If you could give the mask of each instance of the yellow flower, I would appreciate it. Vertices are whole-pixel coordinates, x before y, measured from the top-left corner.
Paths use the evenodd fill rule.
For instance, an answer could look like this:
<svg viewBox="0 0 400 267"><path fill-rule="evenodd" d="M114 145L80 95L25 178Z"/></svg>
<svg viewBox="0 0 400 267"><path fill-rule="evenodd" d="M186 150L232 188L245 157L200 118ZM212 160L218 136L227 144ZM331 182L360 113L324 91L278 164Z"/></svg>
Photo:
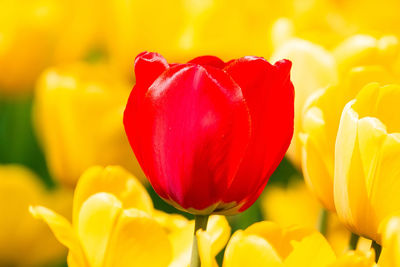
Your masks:
<svg viewBox="0 0 400 267"><path fill-rule="evenodd" d="M248 266L252 266L256 267L260 266L289 267L303 267L344 266L374 266L374 255L371 251L368 256L360 252L349 251L343 256L337 258L329 244L321 234L313 230L297 227L281 228L277 224L270 222L265 221L254 224L245 230L240 230L234 233L228 243L225 253L223 267ZM360 264L360 259L367 264Z"/></svg>
<svg viewBox="0 0 400 267"><path fill-rule="evenodd" d="M37 204L48 205L60 212L64 214L70 213L71 204L70 206L71 195L66 191L61 190L47 191L37 176L24 167L17 165L0 165L0 212L2 215L0 222L0 264L7 266L37 266L44 264L61 260L66 255L66 251L56 240L45 226L31 217L28 211L29 204Z"/></svg>
<svg viewBox="0 0 400 267"><path fill-rule="evenodd" d="M338 85L331 86L324 90L320 90L311 95L306 104L302 116L302 128L300 134L300 138L302 142L302 168L306 183L327 210L335 211L333 195L334 164L335 150L335 142L341 114L344 107L347 102L354 98L360 89L369 82L378 82L389 83L395 80L389 72L381 66L365 66L351 69Z"/></svg>
<svg viewBox="0 0 400 267"><path fill-rule="evenodd" d="M285 227L298 226L317 229L319 227L319 223L322 207L317 200L311 193L303 182L299 181L291 181L286 189L276 186L270 186L265 192L261 200L262 210L265 218L278 224ZM339 221L335 213L329 212L327 216L328 220L326 234L327 239L337 255L342 255L347 249L350 238L350 234L344 226Z"/></svg>
<svg viewBox="0 0 400 267"><path fill-rule="evenodd" d="M93 47L99 46L100 39L98 31L101 27L100 22L105 20L98 6L103 7L95 1L91 3L87 1L69 0L17 0L13 1L0 1L0 92L9 95L24 94L32 91L36 80L42 71L51 64L58 63L72 62L85 57ZM96 12L92 11L94 6L97 7Z"/></svg>
<svg viewBox="0 0 400 267"><path fill-rule="evenodd" d="M386 217L400 210L400 197L398 193L400 189L399 177L400 173L400 115L399 111L400 93L400 85L390 85L381 87L377 84L369 84L362 89L355 99L349 102L345 107L343 111L337 135L335 151L334 198L336 209L339 217L353 232L380 242L380 236L378 232L378 226Z"/></svg>
<svg viewBox="0 0 400 267"><path fill-rule="evenodd" d="M63 217L44 207L38 206L30 208L31 212L34 216L43 220L47 223L59 241L69 249L68 262L69 266L89 267L102 266L168 266L172 256L172 248L167 235L163 228L151 215L153 209L151 200L143 186L132 176L121 168L117 167L92 167L83 174L76 188L74 195L72 225Z"/></svg>
<svg viewBox="0 0 400 267"><path fill-rule="evenodd" d="M31 207L31 213L46 222L52 230L59 241L69 249L68 262L70 266L88 267L101 266L164 266L175 267L188 266L190 261L194 225L194 221L190 221L179 215L171 215L154 209L151 199L142 184L133 176L120 167L109 166L105 168L97 167L89 168L80 178L74 193L72 226L66 219L50 210L41 206ZM211 216L207 230L203 234L209 238L211 250L210 258L214 257L222 249L230 235L230 228L224 216Z"/></svg>
<svg viewBox="0 0 400 267"><path fill-rule="evenodd" d="M380 231L382 234L382 243L383 249L379 261L379 265L382 267L400 266L400 217L394 216L383 221L380 227Z"/></svg>
<svg viewBox="0 0 400 267"><path fill-rule="evenodd" d="M354 35L346 39L342 42L333 50L333 54L338 65L340 75L345 75L350 70L355 67L362 66L381 66L386 69L390 73L395 74L396 70L396 60L398 59L400 50L400 44L398 38L392 35L386 35L378 38L368 35L357 34L359 35Z"/></svg>
<svg viewBox="0 0 400 267"><path fill-rule="evenodd" d="M291 79L294 85L296 93L295 100L295 114L294 133L291 145L287 154L294 164L298 167L300 167L301 161L301 147L298 135L302 124L302 118L301 114L307 98L314 92L337 82L337 69L335 61L331 53L320 46L304 40L298 39L291 39L283 44L272 56L272 61L284 58L291 60L293 64L291 75Z"/></svg>
<svg viewBox="0 0 400 267"><path fill-rule="evenodd" d="M32 90L35 80L40 73L50 62L49 52L53 46L52 42L49 37L53 29L53 25L59 23L59 6L53 1L44 1L1 1L0 7L0 90L6 94L18 94L25 93Z"/></svg>
<svg viewBox="0 0 400 267"><path fill-rule="evenodd" d="M131 87L112 73L105 65L93 65L81 63L62 67L48 69L41 77L36 88L34 116L36 129L42 143L51 174L58 180L66 184L74 185L83 171L95 164L119 164L127 168L144 181L144 176L131 150L123 128L122 120L123 112Z"/></svg>

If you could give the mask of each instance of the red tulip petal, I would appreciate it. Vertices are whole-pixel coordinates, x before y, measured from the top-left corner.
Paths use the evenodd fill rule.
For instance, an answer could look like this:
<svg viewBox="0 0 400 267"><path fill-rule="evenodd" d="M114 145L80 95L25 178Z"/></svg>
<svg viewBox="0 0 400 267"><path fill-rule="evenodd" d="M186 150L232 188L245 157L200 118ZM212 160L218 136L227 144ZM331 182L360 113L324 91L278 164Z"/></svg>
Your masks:
<svg viewBox="0 0 400 267"><path fill-rule="evenodd" d="M201 57L197 57L188 62L189 63L198 64L198 65L215 67L216 68L221 69L225 67L225 63L222 60L215 56L199 56Z"/></svg>
<svg viewBox="0 0 400 267"><path fill-rule="evenodd" d="M290 75L291 61L284 60L272 65L262 58L254 57L244 57L233 62L224 69L235 81L241 88L245 99L248 105L251 117L252 134L249 146L247 150L235 179L224 198L224 202L228 203L233 201L245 203L240 212L249 207L258 197L268 180L270 176L283 158L286 151L289 145L293 134L294 98L294 91L293 86L290 80Z"/></svg>
<svg viewBox="0 0 400 267"><path fill-rule="evenodd" d="M250 129L249 112L240 88L224 71L213 68L209 68L198 65L187 64L173 67L164 72L152 85L141 102L140 110L135 113L125 112L124 124L134 151L143 169L157 193L164 198L172 200L184 208L204 209L220 201L224 191L228 188L234 178L249 141L250 135ZM132 135L135 125L141 134Z"/></svg>
<svg viewBox="0 0 400 267"><path fill-rule="evenodd" d="M142 52L136 57L135 62L135 67L136 85L140 85L140 88L144 88L146 90L165 70L169 68L169 66L166 60L160 54L151 52Z"/></svg>

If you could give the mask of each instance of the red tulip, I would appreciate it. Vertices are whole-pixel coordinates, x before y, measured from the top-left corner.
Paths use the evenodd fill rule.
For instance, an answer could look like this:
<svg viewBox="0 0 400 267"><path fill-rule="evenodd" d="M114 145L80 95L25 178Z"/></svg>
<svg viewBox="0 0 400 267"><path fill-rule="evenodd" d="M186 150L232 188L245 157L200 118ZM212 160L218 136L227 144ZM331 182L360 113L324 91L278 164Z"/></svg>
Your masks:
<svg viewBox="0 0 400 267"><path fill-rule="evenodd" d="M140 164L156 192L166 201L179 209L195 214L234 214L245 210L253 204L262 191L271 175L284 156L293 134L294 90L290 78L291 61L283 60L272 65L263 58L255 57L245 57L225 63L217 57L209 56L198 57L184 64L169 64L160 54L144 52L138 55L135 61L136 84L131 93L124 114L124 124L129 141Z"/></svg>

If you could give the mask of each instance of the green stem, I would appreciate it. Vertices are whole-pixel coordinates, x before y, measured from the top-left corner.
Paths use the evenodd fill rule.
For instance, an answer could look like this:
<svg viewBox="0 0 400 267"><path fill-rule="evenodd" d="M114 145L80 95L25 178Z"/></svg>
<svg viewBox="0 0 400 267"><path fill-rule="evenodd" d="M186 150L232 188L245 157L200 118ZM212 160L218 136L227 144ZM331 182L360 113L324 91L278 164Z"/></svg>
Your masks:
<svg viewBox="0 0 400 267"><path fill-rule="evenodd" d="M373 241L371 246L375 251L375 261L378 262L381 252L382 248L379 244L374 241Z"/></svg>
<svg viewBox="0 0 400 267"><path fill-rule="evenodd" d="M195 215L195 223L194 236L193 240L192 253L190 267L200 267L200 258L198 248L198 244L196 234L196 232L200 229L206 230L208 221L209 215Z"/></svg>
<svg viewBox="0 0 400 267"><path fill-rule="evenodd" d="M326 209L322 208L320 212L320 214L318 224L318 228L321 234L325 236L327 232L327 227L328 223L329 215L328 211Z"/></svg>
<svg viewBox="0 0 400 267"><path fill-rule="evenodd" d="M354 250L356 249L359 238L359 236L353 233L352 232L349 244L349 250Z"/></svg>

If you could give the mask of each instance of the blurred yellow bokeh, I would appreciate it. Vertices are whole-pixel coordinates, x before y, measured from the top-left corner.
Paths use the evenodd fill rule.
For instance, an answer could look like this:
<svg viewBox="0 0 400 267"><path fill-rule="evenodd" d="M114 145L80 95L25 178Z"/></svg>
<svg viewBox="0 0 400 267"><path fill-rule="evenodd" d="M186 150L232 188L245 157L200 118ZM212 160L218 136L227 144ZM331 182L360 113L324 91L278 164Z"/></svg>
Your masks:
<svg viewBox="0 0 400 267"><path fill-rule="evenodd" d="M1 215L0 226L0 266L37 266L44 263L61 261L66 254L66 250L60 246L49 230L31 216L28 209L30 205L47 205L66 217L70 217L72 200L72 195L69 191L63 190L55 190L49 191L41 182L38 177L28 169L22 166L16 165L0 165L0 211Z"/></svg>

